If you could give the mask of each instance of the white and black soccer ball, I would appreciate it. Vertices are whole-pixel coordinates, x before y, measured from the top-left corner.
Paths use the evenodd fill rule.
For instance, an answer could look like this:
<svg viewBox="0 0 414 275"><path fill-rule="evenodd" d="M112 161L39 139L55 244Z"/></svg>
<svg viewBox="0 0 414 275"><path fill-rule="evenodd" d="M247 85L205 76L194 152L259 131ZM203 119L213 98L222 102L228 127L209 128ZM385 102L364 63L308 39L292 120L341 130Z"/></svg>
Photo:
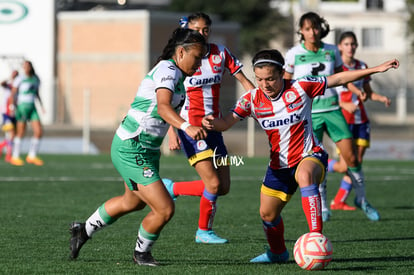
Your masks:
<svg viewBox="0 0 414 275"><path fill-rule="evenodd" d="M311 232L302 235L296 242L294 246L294 258L296 262L302 269L309 270L319 270L324 268L328 265L332 258L333 249L331 243L327 237L320 233Z"/></svg>

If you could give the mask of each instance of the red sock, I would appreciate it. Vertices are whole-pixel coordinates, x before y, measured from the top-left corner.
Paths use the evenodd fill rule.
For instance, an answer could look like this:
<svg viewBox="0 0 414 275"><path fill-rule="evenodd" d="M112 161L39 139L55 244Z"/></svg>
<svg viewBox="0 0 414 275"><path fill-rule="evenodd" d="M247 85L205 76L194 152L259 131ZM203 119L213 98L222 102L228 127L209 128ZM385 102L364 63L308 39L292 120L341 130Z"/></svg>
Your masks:
<svg viewBox="0 0 414 275"><path fill-rule="evenodd" d="M215 214L216 210L216 205L217 195L214 195L209 193L205 190L202 195L200 201L199 225L199 229L204 230L212 230L212 227Z"/></svg>
<svg viewBox="0 0 414 275"><path fill-rule="evenodd" d="M272 253L277 254L282 254L286 249L284 237L284 225L283 220L281 216L279 216L275 221L271 222L262 221L263 223L263 228Z"/></svg>
<svg viewBox="0 0 414 275"><path fill-rule="evenodd" d="M195 181L191 181L175 182L173 186L173 191L175 195L183 196L202 196L205 187L203 181L201 180L197 180Z"/></svg>
<svg viewBox="0 0 414 275"><path fill-rule="evenodd" d="M302 200L302 205L308 224L310 232L315 232L322 233L323 221L322 223L321 204L321 200L317 184L313 184L307 187L301 188Z"/></svg>
<svg viewBox="0 0 414 275"><path fill-rule="evenodd" d="M352 188L352 183L350 183L342 179L340 188L339 189L334 199L335 204L336 203L340 203L345 202Z"/></svg>

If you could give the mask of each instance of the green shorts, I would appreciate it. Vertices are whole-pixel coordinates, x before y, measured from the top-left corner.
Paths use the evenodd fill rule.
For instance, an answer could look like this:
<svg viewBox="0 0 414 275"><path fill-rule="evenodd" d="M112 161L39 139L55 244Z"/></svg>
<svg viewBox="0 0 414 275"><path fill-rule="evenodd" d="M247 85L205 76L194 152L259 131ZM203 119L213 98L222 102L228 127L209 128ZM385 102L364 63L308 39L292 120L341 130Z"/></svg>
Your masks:
<svg viewBox="0 0 414 275"><path fill-rule="evenodd" d="M15 116L16 117L16 121L26 122L27 121L39 121L40 119L36 109L35 104L27 103L22 103L17 105Z"/></svg>
<svg viewBox="0 0 414 275"><path fill-rule="evenodd" d="M340 109L332 111L317 113L312 113L312 123L314 134L321 143L323 139L323 133L326 132L333 142L337 142L344 139L352 138L352 135L349 129L349 127Z"/></svg>
<svg viewBox="0 0 414 275"><path fill-rule="evenodd" d="M137 184L148 185L161 179L159 175L160 150L155 150L144 148L137 139L132 139L122 140L116 135L115 135L112 142L111 149L111 158L115 167L126 183L130 190L138 190Z"/></svg>

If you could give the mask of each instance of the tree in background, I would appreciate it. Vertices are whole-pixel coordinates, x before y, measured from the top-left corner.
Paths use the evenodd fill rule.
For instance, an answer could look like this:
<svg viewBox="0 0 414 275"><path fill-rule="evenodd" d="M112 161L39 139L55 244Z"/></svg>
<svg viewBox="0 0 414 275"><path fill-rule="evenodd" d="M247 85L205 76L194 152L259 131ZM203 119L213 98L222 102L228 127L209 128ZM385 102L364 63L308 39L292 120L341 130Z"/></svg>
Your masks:
<svg viewBox="0 0 414 275"><path fill-rule="evenodd" d="M224 0L210 0L206 1L194 0L172 0L169 7L170 11L183 12L188 12L185 15L201 11L211 15L218 15L222 21L234 21L240 24L241 28L240 37L240 52L245 53L252 54L264 48L269 48L270 41L278 39L283 47L290 47L292 44L292 19L281 15L278 10L270 7L270 0L240 0L236 1Z"/></svg>

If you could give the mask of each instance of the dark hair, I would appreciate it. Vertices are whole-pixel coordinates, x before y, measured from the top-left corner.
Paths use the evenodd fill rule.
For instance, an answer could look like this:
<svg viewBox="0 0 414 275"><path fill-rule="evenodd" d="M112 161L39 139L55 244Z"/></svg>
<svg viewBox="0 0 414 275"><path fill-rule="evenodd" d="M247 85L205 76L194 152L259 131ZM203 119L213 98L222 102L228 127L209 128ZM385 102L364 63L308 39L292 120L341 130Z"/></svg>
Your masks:
<svg viewBox="0 0 414 275"><path fill-rule="evenodd" d="M330 27L328 23L325 19L314 12L309 12L302 15L299 21L299 28L301 29L303 26L306 20L310 21L312 27L320 26L321 30L321 39L327 36L330 30ZM301 34L299 29L298 33L300 36L300 40L303 41L304 39L303 35Z"/></svg>
<svg viewBox="0 0 414 275"><path fill-rule="evenodd" d="M351 31L347 31L342 33L341 34L339 38L338 44L341 43L344 39L349 38L355 39L354 40L355 42L358 46L358 43L355 33Z"/></svg>
<svg viewBox="0 0 414 275"><path fill-rule="evenodd" d="M283 67L285 63L282 55L278 50L272 49L268 49L270 50L262 50L256 53L252 60L252 64L253 68L257 67L261 68L264 66L273 66L277 69L281 71L283 70Z"/></svg>
<svg viewBox="0 0 414 275"><path fill-rule="evenodd" d="M196 12L198 13L194 13L188 16L181 17L179 23L181 28L188 28L188 23L189 23L194 20L203 19L209 27L210 25L211 27L212 22L211 18L206 14L202 12Z"/></svg>
<svg viewBox="0 0 414 275"><path fill-rule="evenodd" d="M25 60L24 63L28 63L29 64L31 69L30 69L29 73L33 76L36 76L36 74L35 70L31 61L27 60Z"/></svg>
<svg viewBox="0 0 414 275"><path fill-rule="evenodd" d="M163 52L157 59L157 63L162 60L167 60L173 57L177 46L183 46L186 50L190 47L197 43L206 46L206 42L203 36L198 32L193 30L187 29L178 28L174 30L174 31L166 46L164 47Z"/></svg>

